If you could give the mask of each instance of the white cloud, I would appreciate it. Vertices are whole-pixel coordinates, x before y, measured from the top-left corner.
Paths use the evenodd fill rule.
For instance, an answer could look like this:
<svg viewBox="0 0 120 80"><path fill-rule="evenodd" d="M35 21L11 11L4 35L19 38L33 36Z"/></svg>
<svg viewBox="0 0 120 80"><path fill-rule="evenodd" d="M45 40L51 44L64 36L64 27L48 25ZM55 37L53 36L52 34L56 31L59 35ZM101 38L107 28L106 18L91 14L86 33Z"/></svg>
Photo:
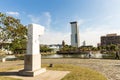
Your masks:
<svg viewBox="0 0 120 80"><path fill-rule="evenodd" d="M31 20L33 23L39 23L40 19L39 17L36 17L32 15L28 15L28 16Z"/></svg>
<svg viewBox="0 0 120 80"><path fill-rule="evenodd" d="M91 24L93 25L89 25L91 26L85 28L84 33L83 30L81 34L80 32L81 44L82 46L82 42L85 40L88 45L92 45L96 46L98 42L99 44L100 42L100 38L101 36L105 36L106 34L117 33L119 36L120 34L120 25L119 20L120 22L120 16L118 15L119 16L114 15L116 16L108 16L100 20L98 18L97 24L96 22L94 23Z"/></svg>
<svg viewBox="0 0 120 80"><path fill-rule="evenodd" d="M51 20L51 16L49 12L45 12L44 14L44 18L46 22L46 26L49 27L50 27Z"/></svg>
<svg viewBox="0 0 120 80"><path fill-rule="evenodd" d="M66 44L70 44L70 34L68 33L56 32L46 31L48 32L44 32L46 33L40 37L40 43L43 44L61 44L62 42L62 40L64 40Z"/></svg>
<svg viewBox="0 0 120 80"><path fill-rule="evenodd" d="M28 16L31 20L32 23L35 23L40 24L46 27L48 31L50 27L50 26L52 19L51 21L51 16L49 12L46 12L42 13L42 14L37 16L33 15L28 15Z"/></svg>
<svg viewBox="0 0 120 80"><path fill-rule="evenodd" d="M119 36L120 34L120 33L119 29L115 29L109 28L106 26L107 27L100 25L102 26L98 26L101 28L95 27L97 28L92 28L85 31L84 33L80 33L81 43L82 46L82 42L85 40L87 44L88 45L92 45L96 46L98 42L99 44L100 42L100 38L101 36L105 36L106 34L117 33Z"/></svg>
<svg viewBox="0 0 120 80"><path fill-rule="evenodd" d="M77 19L78 25L78 26L82 26L80 25L84 24L85 21L81 19L79 19L78 21Z"/></svg>
<svg viewBox="0 0 120 80"><path fill-rule="evenodd" d="M9 11L11 12L6 12L6 14L14 16L19 16L19 12L15 12Z"/></svg>

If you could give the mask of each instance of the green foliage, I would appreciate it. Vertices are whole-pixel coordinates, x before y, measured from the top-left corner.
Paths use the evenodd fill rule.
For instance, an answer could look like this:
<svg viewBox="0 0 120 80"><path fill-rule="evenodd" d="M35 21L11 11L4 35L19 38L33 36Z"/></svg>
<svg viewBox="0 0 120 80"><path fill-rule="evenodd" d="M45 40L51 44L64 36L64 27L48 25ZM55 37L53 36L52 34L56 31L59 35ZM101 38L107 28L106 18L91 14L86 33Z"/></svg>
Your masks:
<svg viewBox="0 0 120 80"><path fill-rule="evenodd" d="M21 79L13 78L0 76L0 80L23 80Z"/></svg>
<svg viewBox="0 0 120 80"><path fill-rule="evenodd" d="M120 50L119 46L120 47L119 45L111 44L112 45L108 45L99 47L100 50L111 51L113 51Z"/></svg>
<svg viewBox="0 0 120 80"><path fill-rule="evenodd" d="M79 48L66 45L64 46L59 50L62 51L88 51L89 50L96 51L99 50L95 47L91 46L83 46L79 47Z"/></svg>
<svg viewBox="0 0 120 80"><path fill-rule="evenodd" d="M15 49L26 49L26 43L27 43L26 39L15 39L12 43L10 47L10 48L13 52Z"/></svg>
<svg viewBox="0 0 120 80"><path fill-rule="evenodd" d="M11 40L12 42L10 46L10 48L13 52L15 49L23 49L24 48L25 50L26 46L27 39L26 34L27 36L27 30L26 26L25 26L21 24L19 19L16 19L10 16L8 16L2 13L0 13L0 31L1 31L0 35L0 39L1 43L7 42L7 41Z"/></svg>
<svg viewBox="0 0 120 80"><path fill-rule="evenodd" d="M67 45L63 46L60 50L61 51L74 51L78 50L78 48Z"/></svg>
<svg viewBox="0 0 120 80"><path fill-rule="evenodd" d="M50 48L49 47L44 45L45 46L41 45L43 46L40 46L40 52L50 52L54 50Z"/></svg>
<svg viewBox="0 0 120 80"><path fill-rule="evenodd" d="M94 47L90 50L95 51L99 50L98 49L97 47Z"/></svg>
<svg viewBox="0 0 120 80"><path fill-rule="evenodd" d="M79 49L82 51L87 51L91 50L94 51L98 51L98 48L97 47L89 46L81 46Z"/></svg>

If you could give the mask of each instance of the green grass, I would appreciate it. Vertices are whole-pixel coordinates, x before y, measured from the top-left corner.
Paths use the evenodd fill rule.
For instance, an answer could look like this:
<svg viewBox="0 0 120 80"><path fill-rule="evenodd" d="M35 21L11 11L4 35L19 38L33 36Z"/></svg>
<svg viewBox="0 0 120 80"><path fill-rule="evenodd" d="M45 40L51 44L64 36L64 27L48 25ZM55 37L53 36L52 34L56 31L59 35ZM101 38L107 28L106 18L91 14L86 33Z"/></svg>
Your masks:
<svg viewBox="0 0 120 80"><path fill-rule="evenodd" d="M6 72L11 70L15 70L23 68L23 66L21 65L17 66L13 66L8 68L0 68L0 72Z"/></svg>
<svg viewBox="0 0 120 80"><path fill-rule="evenodd" d="M94 70L92 70L88 68L78 66L63 64L54 64L54 66L53 67L49 67L47 66L49 65L45 64L41 67L46 67L47 69L54 70L68 71L70 71L70 73L65 76L62 80L107 80L105 76L104 76L98 72Z"/></svg>
<svg viewBox="0 0 120 80"><path fill-rule="evenodd" d="M23 80L21 79L12 78L8 77L4 77L0 76L0 80Z"/></svg>
<svg viewBox="0 0 120 80"><path fill-rule="evenodd" d="M20 66L14 66L7 68L0 68L0 72L6 72L11 70L15 70L23 68L23 65L18 65ZM21 80L23 79L12 78L8 77L0 76L0 80Z"/></svg>
<svg viewBox="0 0 120 80"><path fill-rule="evenodd" d="M54 64L53 67L49 67L49 65L47 64L42 64L42 67L46 67L48 71L49 70L54 70L65 71L69 71L71 72L67 74L62 80L108 80L104 77L106 76L104 76L98 72L94 70L84 67L77 66L68 64ZM6 71L19 69L23 67L23 65L19 65L21 66L16 66L12 67L14 66L8 68L4 68L0 69L0 72L6 72ZM18 79L6 77L0 76L0 80L21 80L23 79Z"/></svg>

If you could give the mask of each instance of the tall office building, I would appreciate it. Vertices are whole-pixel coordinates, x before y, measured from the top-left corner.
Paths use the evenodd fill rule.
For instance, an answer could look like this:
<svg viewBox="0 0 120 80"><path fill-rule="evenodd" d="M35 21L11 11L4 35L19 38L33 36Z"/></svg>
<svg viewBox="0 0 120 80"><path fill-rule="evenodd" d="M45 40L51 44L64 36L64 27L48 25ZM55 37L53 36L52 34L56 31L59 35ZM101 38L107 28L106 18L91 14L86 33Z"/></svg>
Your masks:
<svg viewBox="0 0 120 80"><path fill-rule="evenodd" d="M74 22L70 22L71 26L71 46L75 47L79 47L79 28L76 21Z"/></svg>

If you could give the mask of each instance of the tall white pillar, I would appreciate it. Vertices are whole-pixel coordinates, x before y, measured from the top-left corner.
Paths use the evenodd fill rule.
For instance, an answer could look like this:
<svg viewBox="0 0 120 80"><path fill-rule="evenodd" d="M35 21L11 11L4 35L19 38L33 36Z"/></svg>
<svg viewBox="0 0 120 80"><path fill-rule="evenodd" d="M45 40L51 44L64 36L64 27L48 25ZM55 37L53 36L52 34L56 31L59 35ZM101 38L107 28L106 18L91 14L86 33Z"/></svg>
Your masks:
<svg viewBox="0 0 120 80"><path fill-rule="evenodd" d="M42 34L43 36L44 31L44 27L40 26L42 25L34 24L29 24L28 27L28 38L27 49L27 53L25 55L24 65L24 69L20 71L19 70L20 75L32 76L39 75L41 73L46 71L47 70L43 68L42 70L41 68L41 58L40 49L39 45L40 47L39 38Z"/></svg>

